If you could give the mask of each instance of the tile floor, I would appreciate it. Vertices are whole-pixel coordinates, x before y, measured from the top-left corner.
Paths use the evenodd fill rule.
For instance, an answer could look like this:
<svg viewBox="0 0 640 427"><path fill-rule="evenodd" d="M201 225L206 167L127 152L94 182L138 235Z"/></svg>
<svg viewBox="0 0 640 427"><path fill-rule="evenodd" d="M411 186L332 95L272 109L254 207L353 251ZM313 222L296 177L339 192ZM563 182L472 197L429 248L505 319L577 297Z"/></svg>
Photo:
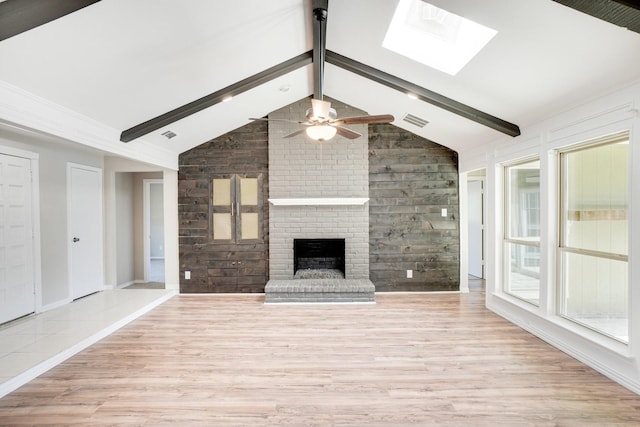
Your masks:
<svg viewBox="0 0 640 427"><path fill-rule="evenodd" d="M176 291L160 289L122 289L102 291L49 311L17 320L0 326L0 398L12 391L147 312L175 295Z"/></svg>

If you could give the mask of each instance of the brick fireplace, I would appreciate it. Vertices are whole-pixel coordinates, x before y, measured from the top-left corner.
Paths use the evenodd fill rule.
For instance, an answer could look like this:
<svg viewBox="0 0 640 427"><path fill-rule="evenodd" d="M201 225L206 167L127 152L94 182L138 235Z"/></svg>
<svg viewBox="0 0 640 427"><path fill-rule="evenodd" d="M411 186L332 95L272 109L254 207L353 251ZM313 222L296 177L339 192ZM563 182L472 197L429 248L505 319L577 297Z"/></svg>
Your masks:
<svg viewBox="0 0 640 427"><path fill-rule="evenodd" d="M270 279L294 279L294 239L345 239L345 279L369 279L369 222L368 199L369 187L368 164L368 137L366 125L349 126L364 136L351 141L339 136L328 142L312 142L304 134L284 139L283 136L299 129L297 124L272 120L269 125L269 263ZM304 99L270 114L269 118L301 120L310 106L310 99ZM361 115L365 112L331 99L339 117Z"/></svg>
<svg viewBox="0 0 640 427"><path fill-rule="evenodd" d="M181 271L190 271L191 279L181 276L180 292L264 292L266 283L274 279L290 283L294 278L294 239L345 239L345 279L341 279L340 286L347 280L373 282L377 291L454 291L459 289L459 246L457 153L392 125L349 126L364 136L355 140L340 138L324 143L310 142L303 136L285 139L281 137L300 128L295 123L256 121L206 142L180 155L179 185L180 253ZM214 242L211 233L211 179L222 174L262 175L262 239L248 243ZM310 104L308 98L272 113L271 117L301 120ZM363 111L332 101L340 117L360 115ZM440 213L445 207L449 215L443 218ZM412 270L413 278L407 278L406 270Z"/></svg>

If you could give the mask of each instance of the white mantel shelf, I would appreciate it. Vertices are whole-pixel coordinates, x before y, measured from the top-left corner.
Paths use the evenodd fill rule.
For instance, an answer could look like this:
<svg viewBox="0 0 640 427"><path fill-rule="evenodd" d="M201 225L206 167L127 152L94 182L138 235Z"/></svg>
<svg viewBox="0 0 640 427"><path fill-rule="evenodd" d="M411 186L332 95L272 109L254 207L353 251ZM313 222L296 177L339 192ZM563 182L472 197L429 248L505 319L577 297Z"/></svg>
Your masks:
<svg viewBox="0 0 640 427"><path fill-rule="evenodd" d="M340 205L363 205L369 201L369 198L282 198L274 199L270 198L269 202L275 206L310 206L333 205L331 206Z"/></svg>

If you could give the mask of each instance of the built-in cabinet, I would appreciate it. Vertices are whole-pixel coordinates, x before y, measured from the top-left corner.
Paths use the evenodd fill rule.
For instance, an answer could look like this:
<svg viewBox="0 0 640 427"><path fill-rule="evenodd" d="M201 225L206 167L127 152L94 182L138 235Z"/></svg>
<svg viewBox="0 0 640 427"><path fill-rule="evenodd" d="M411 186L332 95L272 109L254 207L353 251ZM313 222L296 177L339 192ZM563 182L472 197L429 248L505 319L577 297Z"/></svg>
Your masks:
<svg viewBox="0 0 640 427"><path fill-rule="evenodd" d="M263 212L262 175L232 174L219 175L211 179L211 204L210 208L211 234L208 280L218 290L238 291L247 290L246 287L257 280L262 280L266 275L266 261L255 254L256 248L264 246L264 236L262 224Z"/></svg>
<svg viewBox="0 0 640 427"><path fill-rule="evenodd" d="M218 243L229 242L241 243L249 241L261 241L263 236L260 229L262 198L261 186L262 176L235 175L223 175L212 179L211 217L212 223L212 240Z"/></svg>

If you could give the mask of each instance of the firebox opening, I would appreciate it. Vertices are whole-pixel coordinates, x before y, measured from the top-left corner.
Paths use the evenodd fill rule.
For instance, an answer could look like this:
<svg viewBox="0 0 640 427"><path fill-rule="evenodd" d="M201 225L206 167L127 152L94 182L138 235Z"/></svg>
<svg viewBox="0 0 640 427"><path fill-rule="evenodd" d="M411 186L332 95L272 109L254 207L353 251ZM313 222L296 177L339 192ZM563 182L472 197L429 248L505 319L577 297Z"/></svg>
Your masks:
<svg viewBox="0 0 640 427"><path fill-rule="evenodd" d="M311 278L315 277L319 274L324 277L331 278L340 277L345 278L345 239L294 239L294 276L297 278Z"/></svg>

